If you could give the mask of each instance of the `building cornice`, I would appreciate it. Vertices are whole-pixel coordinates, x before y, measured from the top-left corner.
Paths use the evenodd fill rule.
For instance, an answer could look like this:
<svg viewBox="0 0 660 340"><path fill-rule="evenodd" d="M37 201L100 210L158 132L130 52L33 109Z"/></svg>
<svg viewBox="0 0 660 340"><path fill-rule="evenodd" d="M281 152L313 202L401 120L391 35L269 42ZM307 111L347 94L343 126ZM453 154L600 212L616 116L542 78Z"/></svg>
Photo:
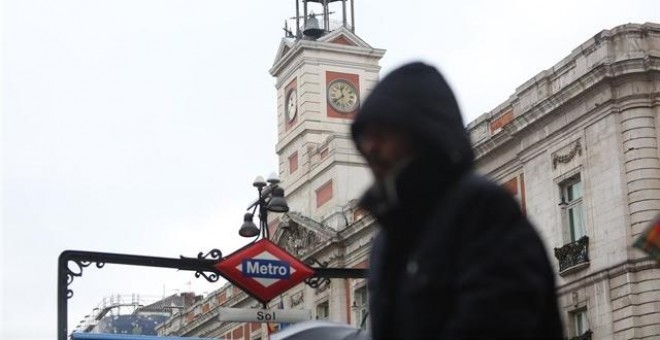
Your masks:
<svg viewBox="0 0 660 340"><path fill-rule="evenodd" d="M467 126L478 158L482 157L511 140L537 122L556 112L560 108L585 94L585 89L593 88L604 81L614 85L617 79L638 74L660 72L660 25L649 23L643 25L631 24L621 26L601 32L577 48L566 58L548 70L543 71L519 87L509 99L494 110L479 117ZM513 118L498 131L491 131L491 123L502 117L504 113L512 110Z"/></svg>
<svg viewBox="0 0 660 340"><path fill-rule="evenodd" d="M296 40L291 46L280 58L276 60L274 64L269 71L271 75L275 76L282 73L285 68L295 61L298 56L302 54L305 60L304 52L308 51L337 53L356 56L379 59L383 57L386 51L383 49L374 48L369 46L353 46L320 41L300 40ZM337 63L337 60L331 59L326 59L325 62L330 63ZM373 65L364 63L364 66L373 67ZM355 63L350 63L349 66L355 66ZM317 62L321 63L321 59L317 59ZM299 69L296 67L290 69ZM297 63L304 62L302 60Z"/></svg>
<svg viewBox="0 0 660 340"><path fill-rule="evenodd" d="M660 264L648 257L638 259L625 261L582 277L570 280L570 282L558 286L557 289L558 294L561 295L574 291L578 289L596 284L601 281L610 279L629 273L633 273L653 269L660 269Z"/></svg>

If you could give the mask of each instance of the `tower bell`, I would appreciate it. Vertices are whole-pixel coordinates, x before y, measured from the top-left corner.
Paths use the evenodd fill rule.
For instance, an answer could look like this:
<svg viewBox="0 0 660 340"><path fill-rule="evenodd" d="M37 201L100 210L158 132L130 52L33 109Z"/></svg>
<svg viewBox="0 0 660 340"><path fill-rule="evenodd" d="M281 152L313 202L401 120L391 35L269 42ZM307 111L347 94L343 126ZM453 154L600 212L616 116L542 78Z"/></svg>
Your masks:
<svg viewBox="0 0 660 340"><path fill-rule="evenodd" d="M345 27L354 33L354 0L296 0L296 29L295 37L298 38L316 39L329 32L341 26ZM341 25L330 20L330 15L336 13L330 11L331 3L341 2ZM346 1L350 1L350 26L348 22L349 16ZM300 12L300 1L303 5L302 16ZM313 9L319 10L316 15ZM317 17L321 17L321 23ZM301 18L303 19L301 24Z"/></svg>

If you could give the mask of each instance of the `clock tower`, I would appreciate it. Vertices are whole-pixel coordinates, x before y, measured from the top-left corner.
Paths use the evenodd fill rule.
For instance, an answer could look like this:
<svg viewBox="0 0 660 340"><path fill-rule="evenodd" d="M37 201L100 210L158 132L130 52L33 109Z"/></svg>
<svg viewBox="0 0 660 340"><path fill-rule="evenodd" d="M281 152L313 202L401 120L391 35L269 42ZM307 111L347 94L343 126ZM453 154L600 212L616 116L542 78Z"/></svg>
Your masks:
<svg viewBox="0 0 660 340"><path fill-rule="evenodd" d="M364 160L354 147L350 133L350 125L362 102L379 79L379 62L386 50L372 47L354 33L353 0L296 0L295 28L291 31L285 22L285 35L280 44L270 74L276 78L278 130L278 140L276 151L279 157L279 172L289 205L292 210L337 230L346 225L343 208L351 201L359 197L371 181L371 174ZM333 13L339 13L338 20L333 20Z"/></svg>

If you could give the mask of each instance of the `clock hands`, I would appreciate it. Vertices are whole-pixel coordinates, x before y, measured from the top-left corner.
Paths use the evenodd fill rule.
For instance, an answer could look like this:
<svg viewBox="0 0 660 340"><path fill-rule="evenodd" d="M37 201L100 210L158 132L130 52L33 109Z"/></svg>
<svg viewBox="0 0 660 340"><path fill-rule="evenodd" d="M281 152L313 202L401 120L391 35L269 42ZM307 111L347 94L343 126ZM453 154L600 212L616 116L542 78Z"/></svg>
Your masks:
<svg viewBox="0 0 660 340"><path fill-rule="evenodd" d="M357 106L357 100L358 102L356 90L353 86L348 84L346 80L335 80L329 85L328 92L328 103L333 107L340 112L345 113L353 111Z"/></svg>

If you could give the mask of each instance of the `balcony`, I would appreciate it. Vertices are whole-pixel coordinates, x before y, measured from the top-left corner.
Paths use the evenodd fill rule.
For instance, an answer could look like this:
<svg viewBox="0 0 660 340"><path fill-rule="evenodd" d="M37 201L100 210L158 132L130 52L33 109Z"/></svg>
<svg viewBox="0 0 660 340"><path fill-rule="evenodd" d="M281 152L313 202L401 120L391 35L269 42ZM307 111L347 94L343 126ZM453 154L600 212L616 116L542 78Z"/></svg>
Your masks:
<svg viewBox="0 0 660 340"><path fill-rule="evenodd" d="M562 276L579 270L589 266L589 261L588 248L589 238L586 236L583 237L573 242L567 244L559 248L554 248L554 253L559 263L559 274Z"/></svg>

